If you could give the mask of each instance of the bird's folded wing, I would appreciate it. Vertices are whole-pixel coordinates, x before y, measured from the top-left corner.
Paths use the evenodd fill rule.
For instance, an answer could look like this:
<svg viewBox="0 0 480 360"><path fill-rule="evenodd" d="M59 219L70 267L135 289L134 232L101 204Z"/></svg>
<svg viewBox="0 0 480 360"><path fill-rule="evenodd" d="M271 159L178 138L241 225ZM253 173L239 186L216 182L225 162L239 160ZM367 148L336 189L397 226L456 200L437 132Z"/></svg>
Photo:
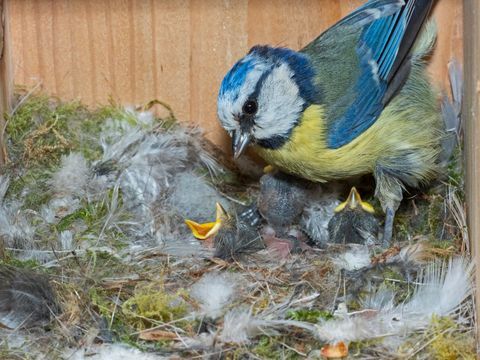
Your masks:
<svg viewBox="0 0 480 360"><path fill-rule="evenodd" d="M410 65L410 50L434 0L378 1L369 2L339 22L302 50L311 57L313 62L325 72L326 66L338 67L337 71L344 81L337 84L343 93L331 96L326 106L329 111L327 142L329 148L338 148L350 142L371 126L391 99L403 85L409 75ZM328 87L335 87L334 79L325 78L332 83L323 85L320 73L319 86L328 93ZM353 61L344 57L355 57ZM340 74L342 70L348 74Z"/></svg>

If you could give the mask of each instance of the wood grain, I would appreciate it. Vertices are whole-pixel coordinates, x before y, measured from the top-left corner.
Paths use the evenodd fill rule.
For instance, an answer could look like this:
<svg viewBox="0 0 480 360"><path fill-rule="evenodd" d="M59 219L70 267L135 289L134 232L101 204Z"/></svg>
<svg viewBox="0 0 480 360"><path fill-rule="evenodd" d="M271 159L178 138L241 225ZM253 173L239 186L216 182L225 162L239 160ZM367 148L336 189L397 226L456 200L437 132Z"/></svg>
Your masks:
<svg viewBox="0 0 480 360"><path fill-rule="evenodd" d="M11 58L11 38L9 9L4 0L0 0L0 165L4 164L6 156L3 145L5 121L5 115L11 112L12 99L13 95L13 70ZM0 253L3 248L3 244L0 243Z"/></svg>
<svg viewBox="0 0 480 360"><path fill-rule="evenodd" d="M105 103L111 98L123 104L141 104L155 98L169 103L181 120L199 125L204 129L208 137L225 149L229 149L229 143L216 118L216 97L219 85L225 73L251 46L259 43L286 46L296 49L303 47L329 26L361 4L363 0L178 0L7 0L10 9L15 83L32 86L41 81L44 90L63 99L78 99L92 106ZM434 15L439 25L439 35L437 47L431 61L430 70L436 82L443 88L447 83L446 66L452 55L462 60L462 0L442 0L434 7Z"/></svg>
<svg viewBox="0 0 480 360"><path fill-rule="evenodd" d="M466 194L469 235L475 269L476 307L477 351L480 337L480 291L480 265L480 171L478 165L480 162L480 25L478 21L480 14L480 2L477 0L465 0L465 22L464 26L465 32L465 65L464 69L465 79L465 98L463 110L463 115L465 123L465 144L466 166Z"/></svg>

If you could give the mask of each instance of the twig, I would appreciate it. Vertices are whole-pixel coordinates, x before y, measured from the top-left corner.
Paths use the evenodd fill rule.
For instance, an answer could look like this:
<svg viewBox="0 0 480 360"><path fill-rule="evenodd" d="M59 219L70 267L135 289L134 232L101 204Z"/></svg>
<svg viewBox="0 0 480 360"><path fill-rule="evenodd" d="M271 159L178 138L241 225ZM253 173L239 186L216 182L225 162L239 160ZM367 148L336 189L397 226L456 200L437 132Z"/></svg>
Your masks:
<svg viewBox="0 0 480 360"><path fill-rule="evenodd" d="M112 328L115 315L119 300L120 300L120 296L122 289L122 287L124 286L120 285L117 295L114 308L112 314L109 326L109 330L113 329Z"/></svg>

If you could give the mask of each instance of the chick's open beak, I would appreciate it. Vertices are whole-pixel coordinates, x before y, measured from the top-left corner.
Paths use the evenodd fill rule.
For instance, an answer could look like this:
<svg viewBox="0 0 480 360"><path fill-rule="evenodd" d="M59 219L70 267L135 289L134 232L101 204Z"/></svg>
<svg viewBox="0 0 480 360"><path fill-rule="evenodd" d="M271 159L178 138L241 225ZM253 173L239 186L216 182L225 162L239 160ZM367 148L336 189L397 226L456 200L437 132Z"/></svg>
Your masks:
<svg viewBox="0 0 480 360"><path fill-rule="evenodd" d="M335 210L336 214L337 213L347 208L354 209L358 207L360 207L365 211L372 214L375 212L373 206L370 204L366 202L362 201L360 194L358 192L355 187L352 187L352 188L348 197L346 201L337 206Z"/></svg>
<svg viewBox="0 0 480 360"><path fill-rule="evenodd" d="M200 240L206 240L216 235L223 225L224 221L228 219L229 217L224 208L218 203L216 203L216 219L214 222L202 223L198 223L194 221L190 220L185 220L186 225L190 228L194 237Z"/></svg>
<svg viewBox="0 0 480 360"><path fill-rule="evenodd" d="M247 147L251 140L251 136L250 134L240 130L235 130L232 134L232 147L234 158L234 159L238 159L243 153Z"/></svg>

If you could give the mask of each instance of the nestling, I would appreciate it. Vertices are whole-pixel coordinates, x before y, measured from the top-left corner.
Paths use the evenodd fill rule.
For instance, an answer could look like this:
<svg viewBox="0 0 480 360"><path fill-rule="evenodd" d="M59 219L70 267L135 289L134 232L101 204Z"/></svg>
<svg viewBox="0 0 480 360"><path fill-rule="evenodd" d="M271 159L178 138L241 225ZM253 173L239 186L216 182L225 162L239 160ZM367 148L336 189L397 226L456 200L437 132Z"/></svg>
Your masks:
<svg viewBox="0 0 480 360"><path fill-rule="evenodd" d="M278 172L264 174L260 180L260 190L257 201L258 209L261 215L276 232L278 236L285 236L288 231L293 224L297 224L305 206L309 193L312 189L311 183L302 179Z"/></svg>
<svg viewBox="0 0 480 360"><path fill-rule="evenodd" d="M376 243L378 238L378 221L374 215L374 210L372 206L362 200L357 190L353 186L346 201L338 206L335 210L335 214L330 221L328 226L330 242L339 244L352 243L372 245Z"/></svg>
<svg viewBox="0 0 480 360"><path fill-rule="evenodd" d="M216 218L214 222L200 224L191 220L185 221L195 237L200 240L206 240L213 239L213 246L215 250L214 256L226 260L236 259L242 255L256 252L264 248L264 244L260 236L255 227L235 215L230 214L222 207L220 203L216 203Z"/></svg>
<svg viewBox="0 0 480 360"><path fill-rule="evenodd" d="M249 145L270 164L285 172L316 182L336 180L372 173L376 181L376 195L386 213L384 239L388 244L392 236L394 215L402 199L405 186L417 187L432 180L439 171L438 156L443 132L439 109L438 97L428 80L425 68L424 57L430 52L435 40L435 28L430 24L423 25L434 0L371 0L327 30L300 51L268 46L256 46L228 72L222 82L218 97L218 117L232 138L234 157L240 156Z"/></svg>

